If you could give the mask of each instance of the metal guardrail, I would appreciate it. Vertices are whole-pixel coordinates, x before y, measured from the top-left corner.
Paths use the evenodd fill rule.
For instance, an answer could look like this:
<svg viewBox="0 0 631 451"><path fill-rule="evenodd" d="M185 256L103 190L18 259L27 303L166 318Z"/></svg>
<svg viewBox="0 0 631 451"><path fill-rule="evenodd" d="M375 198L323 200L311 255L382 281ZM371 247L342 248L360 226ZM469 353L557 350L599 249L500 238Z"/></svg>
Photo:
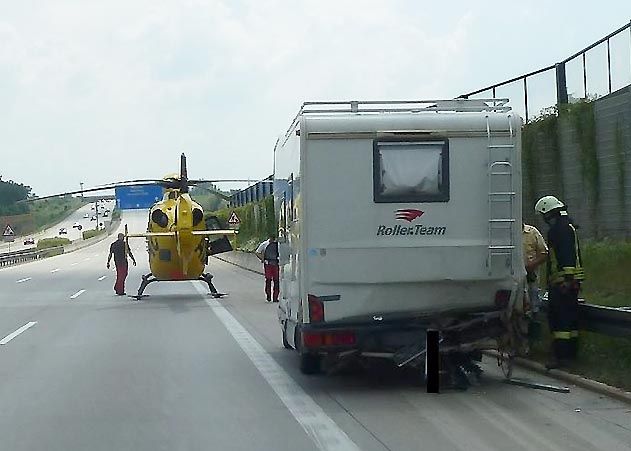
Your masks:
<svg viewBox="0 0 631 451"><path fill-rule="evenodd" d="M631 337L631 307L623 308L618 308L608 307L590 304L579 304L579 329L610 336L621 337Z"/></svg>
<svg viewBox="0 0 631 451"><path fill-rule="evenodd" d="M29 249L7 253L0 254L0 267L10 266L16 264L48 257L64 253L64 247L62 246L55 247L38 250Z"/></svg>
<svg viewBox="0 0 631 451"><path fill-rule="evenodd" d="M582 82L583 98L587 99L591 95L604 93L595 91L589 85L587 57L588 52L602 45L606 45L607 94L611 94L614 89L612 82L612 68L611 39L620 37L622 33L628 30L631 39L631 20L618 29L565 59L559 62L528 73L463 94L458 98L466 98L482 94L487 96L491 94L493 98L496 98L497 89L519 82L523 84L522 88L524 104L525 119L527 123L531 117L529 110L528 80L532 80L536 76L551 71L555 71L556 101L557 105L567 104L569 100L568 91L568 83L566 73L566 65L580 58L582 65ZM613 66L623 73L629 74L629 65L620 64Z"/></svg>

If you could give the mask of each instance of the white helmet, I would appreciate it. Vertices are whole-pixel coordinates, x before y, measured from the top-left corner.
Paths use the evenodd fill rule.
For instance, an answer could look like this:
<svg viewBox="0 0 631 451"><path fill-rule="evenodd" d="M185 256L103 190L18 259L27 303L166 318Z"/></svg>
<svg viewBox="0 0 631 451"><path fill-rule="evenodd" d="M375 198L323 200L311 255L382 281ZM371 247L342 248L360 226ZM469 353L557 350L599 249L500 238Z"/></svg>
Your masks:
<svg viewBox="0 0 631 451"><path fill-rule="evenodd" d="M538 200L535 205L535 211L542 214L545 214L553 210L566 207L560 200L553 196L545 196Z"/></svg>

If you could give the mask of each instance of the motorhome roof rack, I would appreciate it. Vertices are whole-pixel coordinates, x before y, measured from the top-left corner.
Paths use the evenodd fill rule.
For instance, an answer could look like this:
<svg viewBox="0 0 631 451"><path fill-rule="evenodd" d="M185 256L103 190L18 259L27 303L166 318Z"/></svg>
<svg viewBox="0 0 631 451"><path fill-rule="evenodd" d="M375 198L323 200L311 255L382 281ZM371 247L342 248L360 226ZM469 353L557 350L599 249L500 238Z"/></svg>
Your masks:
<svg viewBox="0 0 631 451"><path fill-rule="evenodd" d="M505 98L489 98L471 99L457 98L455 99L431 100L370 101L318 101L304 102L288 130L287 135L294 129L301 115L321 114L326 115L334 114L373 113L400 113L404 112L413 113L433 111L434 112L494 112L503 113L508 112L512 109L508 105L509 99Z"/></svg>
<svg viewBox="0 0 631 451"><path fill-rule="evenodd" d="M338 101L332 102L326 101L304 102L298 114L363 113L404 112L439 111L462 112L508 112L511 108L507 105L509 100L505 98L485 99L469 99L458 98L443 100L413 100L391 101Z"/></svg>

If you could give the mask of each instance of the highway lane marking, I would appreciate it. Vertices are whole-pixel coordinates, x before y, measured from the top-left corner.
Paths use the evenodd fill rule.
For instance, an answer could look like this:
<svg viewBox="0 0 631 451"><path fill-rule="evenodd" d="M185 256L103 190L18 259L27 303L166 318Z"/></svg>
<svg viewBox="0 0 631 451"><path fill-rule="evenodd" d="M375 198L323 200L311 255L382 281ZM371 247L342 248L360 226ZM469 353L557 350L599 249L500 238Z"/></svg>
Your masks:
<svg viewBox="0 0 631 451"><path fill-rule="evenodd" d="M72 263L71 266L75 266L79 264L78 262L74 262L76 263Z"/></svg>
<svg viewBox="0 0 631 451"><path fill-rule="evenodd" d="M323 451L359 451L360 449L348 436L300 386L288 374L222 304L217 301L206 299L207 290L195 282L193 285L213 311L276 394L319 449Z"/></svg>
<svg viewBox="0 0 631 451"><path fill-rule="evenodd" d="M58 272L60 269L61 268L56 268L56 269L49 271L52 273Z"/></svg>
<svg viewBox="0 0 631 451"><path fill-rule="evenodd" d="M100 281L104 280L107 276L105 275L100 277L99 276L98 281Z"/></svg>
<svg viewBox="0 0 631 451"><path fill-rule="evenodd" d="M25 277L27 278L20 279L16 281L16 283L20 283L25 282L33 279L30 277Z"/></svg>
<svg viewBox="0 0 631 451"><path fill-rule="evenodd" d="M89 261L90 259L90 257L88 257L83 260L85 261Z"/></svg>
<svg viewBox="0 0 631 451"><path fill-rule="evenodd" d="M70 299L75 299L85 292L87 290L81 289L83 290L80 290L71 296Z"/></svg>
<svg viewBox="0 0 631 451"><path fill-rule="evenodd" d="M0 345L4 345L8 343L16 337L25 331L37 324L36 320L35 322L30 322L21 327L12 333L8 335L1 340L0 341Z"/></svg>

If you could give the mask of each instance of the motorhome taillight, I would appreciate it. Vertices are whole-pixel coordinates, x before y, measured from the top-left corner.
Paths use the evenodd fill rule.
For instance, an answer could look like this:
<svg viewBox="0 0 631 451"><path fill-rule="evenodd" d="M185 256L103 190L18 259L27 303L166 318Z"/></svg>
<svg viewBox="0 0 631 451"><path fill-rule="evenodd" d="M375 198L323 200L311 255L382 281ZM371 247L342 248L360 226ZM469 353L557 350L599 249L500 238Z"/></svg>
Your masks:
<svg viewBox="0 0 631 451"><path fill-rule="evenodd" d="M303 334L303 346L307 348L317 348L331 346L353 346L357 342L355 333L352 331L335 331L331 332L311 331L305 331Z"/></svg>
<svg viewBox="0 0 631 451"><path fill-rule="evenodd" d="M311 323L322 322L324 321L324 308L323 303L316 295L309 294L308 296L309 314L309 318Z"/></svg>
<svg viewBox="0 0 631 451"><path fill-rule="evenodd" d="M318 348L322 346L323 342L323 336L321 333L313 332L305 332L302 334L303 342L303 346L307 348Z"/></svg>
<svg viewBox="0 0 631 451"><path fill-rule="evenodd" d="M496 292L495 299L495 306L499 309L503 309L507 307L509 303L511 292L510 290L500 290Z"/></svg>

